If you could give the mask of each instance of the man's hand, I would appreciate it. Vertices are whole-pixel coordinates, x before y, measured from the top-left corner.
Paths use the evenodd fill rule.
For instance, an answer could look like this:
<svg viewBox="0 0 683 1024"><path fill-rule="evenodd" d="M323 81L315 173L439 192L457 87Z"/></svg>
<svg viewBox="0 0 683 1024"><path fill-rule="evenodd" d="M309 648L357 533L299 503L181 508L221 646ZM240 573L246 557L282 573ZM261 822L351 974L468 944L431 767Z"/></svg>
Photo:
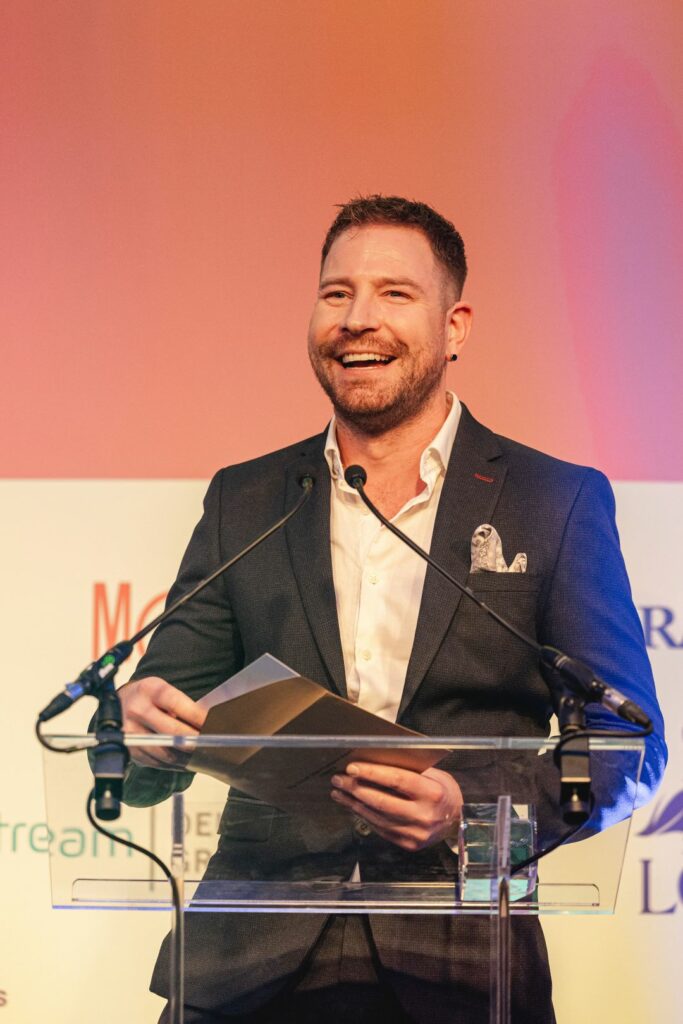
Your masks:
<svg viewBox="0 0 683 1024"><path fill-rule="evenodd" d="M159 677L149 677L126 684L118 692L122 707L124 732L136 734L167 734L183 736L196 736L203 725L207 712L188 696ZM154 767L180 767L178 752L158 747L140 748L131 748L131 755L136 764Z"/></svg>
<svg viewBox="0 0 683 1024"><path fill-rule="evenodd" d="M461 815L463 797L458 783L447 773L435 768L429 768L421 774L413 771L376 764L355 761L348 765L345 773L332 776L332 798L369 823L378 835L408 851L416 851L437 843L448 835Z"/></svg>

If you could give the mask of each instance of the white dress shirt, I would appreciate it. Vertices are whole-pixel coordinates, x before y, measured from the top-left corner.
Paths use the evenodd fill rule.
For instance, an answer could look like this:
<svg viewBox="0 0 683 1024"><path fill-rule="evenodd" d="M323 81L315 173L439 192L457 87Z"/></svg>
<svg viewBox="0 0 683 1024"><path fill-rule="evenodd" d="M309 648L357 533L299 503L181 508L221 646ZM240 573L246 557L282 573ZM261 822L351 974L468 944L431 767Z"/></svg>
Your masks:
<svg viewBox="0 0 683 1024"><path fill-rule="evenodd" d="M377 520L364 505L358 493L345 482L333 417L329 427L324 453L331 473L331 556L337 608L349 700L388 720L396 720L415 634L427 564ZM461 405L456 395L448 391L451 408L437 435L420 456L420 476L425 488L405 504L391 520L422 548L429 551L443 481L460 419Z"/></svg>

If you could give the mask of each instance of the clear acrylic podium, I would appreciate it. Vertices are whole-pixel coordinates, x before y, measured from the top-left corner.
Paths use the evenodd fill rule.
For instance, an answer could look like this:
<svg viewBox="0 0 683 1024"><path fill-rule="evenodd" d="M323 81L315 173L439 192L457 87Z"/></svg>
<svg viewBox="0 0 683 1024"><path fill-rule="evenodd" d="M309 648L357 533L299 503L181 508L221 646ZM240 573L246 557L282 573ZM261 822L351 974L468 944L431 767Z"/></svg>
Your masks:
<svg viewBox="0 0 683 1024"><path fill-rule="evenodd" d="M590 739L590 765L596 787L611 789L627 778L618 795L618 823L579 842L571 842L520 871L517 866L567 830L557 811L561 783L552 762L553 739L492 737L243 736L166 737L127 737L128 748L142 747L174 760L178 770L199 764L204 768L192 777L165 770L133 769L126 783L125 799L144 806L123 806L120 818L103 826L152 850L168 864L178 884L185 913L482 915L490 921L490 982L487 1007L490 1024L505 1024L510 1020L511 920L515 915L608 914L614 911L629 830L629 819L643 755L642 739ZM84 803L93 783L87 749L95 744L94 736L51 735L55 747L80 746L84 751L69 755L45 752L45 782L53 907L63 909L171 911L170 884L152 861L99 835L87 822ZM330 796L330 776L355 758L401 764L415 751L436 751L441 757L436 766L454 774L466 799L462 820L445 840L418 858L380 839L364 821L333 803ZM184 921L173 918L168 992L174 1021L182 1022L184 995ZM227 803L226 770L234 780ZM168 794L177 781L186 786L190 788ZM271 792L277 796L270 804L262 798ZM150 949L150 972L157 953Z"/></svg>

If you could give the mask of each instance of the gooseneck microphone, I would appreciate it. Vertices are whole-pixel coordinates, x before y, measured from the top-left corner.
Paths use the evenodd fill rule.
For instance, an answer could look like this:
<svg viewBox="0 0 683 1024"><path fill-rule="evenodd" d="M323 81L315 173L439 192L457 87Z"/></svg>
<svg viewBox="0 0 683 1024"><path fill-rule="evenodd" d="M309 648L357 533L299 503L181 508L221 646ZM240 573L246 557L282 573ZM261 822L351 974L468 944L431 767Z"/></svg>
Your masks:
<svg viewBox="0 0 683 1024"><path fill-rule="evenodd" d="M582 705L590 700L600 703L627 721L643 728L641 735L648 735L654 726L641 708L625 696L599 679L588 666L553 647L540 644L487 605L468 587L453 576L382 514L363 490L368 476L362 466L352 465L346 469L344 476L347 483L357 491L366 506L380 522L490 617L534 652L543 664L555 672L563 681L566 692L561 695L558 713L562 735L553 754L560 771L560 804L565 822L572 826L569 833L554 842L544 851L516 866L515 872L549 852L576 832L590 817L593 804L591 792L589 737L596 734L586 731Z"/></svg>
<svg viewBox="0 0 683 1024"><path fill-rule="evenodd" d="M79 676L45 707L38 717L35 728L37 737L42 745L55 752L70 753L81 748L75 747L55 747L41 733L42 724L68 708L83 695L90 694L98 699L98 707L95 723L96 744L89 752L95 783L92 793L97 817L107 820L118 819L123 791L123 782L130 755L124 741L121 704L114 682L118 668L132 653L136 643L169 618L180 608L192 600L209 585L292 519L309 499L315 483L315 471L306 465L299 474L298 482L304 491L291 509L236 555L219 567L128 640L120 641L84 669Z"/></svg>
<svg viewBox="0 0 683 1024"><path fill-rule="evenodd" d="M305 466L299 474L297 480L303 491L295 505L283 516L237 554L210 574L192 589L181 597L128 640L120 641L84 669L75 680L67 685L41 712L38 717L39 723L43 723L63 712L82 696L95 693L113 677L120 666L130 655L138 642L169 618L180 608L192 600L210 584L281 528L296 515L311 495L317 477L312 467Z"/></svg>
<svg viewBox="0 0 683 1024"><path fill-rule="evenodd" d="M455 578L427 553L383 515L368 497L364 489L368 474L360 464L347 467L344 475L346 482L358 492L364 503L384 526L400 539L442 576L502 627L535 652L543 664L557 673L566 684L568 689L580 698L601 704L628 722L648 730L652 730L652 723L644 711L635 703L615 688L610 686L598 677L589 666L549 645L542 645L492 609L467 586Z"/></svg>

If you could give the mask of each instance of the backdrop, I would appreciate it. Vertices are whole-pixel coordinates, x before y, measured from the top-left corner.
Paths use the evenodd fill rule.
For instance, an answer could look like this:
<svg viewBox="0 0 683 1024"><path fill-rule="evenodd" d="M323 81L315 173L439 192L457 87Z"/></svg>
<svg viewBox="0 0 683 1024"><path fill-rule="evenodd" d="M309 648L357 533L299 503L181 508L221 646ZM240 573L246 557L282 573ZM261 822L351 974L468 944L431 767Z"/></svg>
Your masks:
<svg viewBox="0 0 683 1024"><path fill-rule="evenodd" d="M7 0L0 6L1 268L3 399L0 404L2 500L3 742L1 749L0 850L3 925L0 941L0 1023L75 1019L101 988L103 956L111 949L117 978L98 1019L152 1021L158 1001L145 993L150 959L143 954L167 926L161 915L69 914L49 910L40 755L31 734L35 713L102 645L157 611L197 515L208 476L219 466L259 454L321 429L329 411L307 365L304 336L315 291L320 243L337 204L360 192L399 193L426 200L454 221L465 238L471 269L466 295L475 307L474 337L449 379L477 416L496 430L561 457L601 467L615 481L623 541L669 727L672 762L657 802L636 817L617 918L548 922L560 1024L586 1018L585 1000L596 1018L673 1024L683 914L681 742L683 703L679 679L683 645L681 274L683 267L683 30L683 7L675 0L576 0L570 5L537 0L344 0L195 1ZM77 709L64 725L83 726L92 709Z"/></svg>

